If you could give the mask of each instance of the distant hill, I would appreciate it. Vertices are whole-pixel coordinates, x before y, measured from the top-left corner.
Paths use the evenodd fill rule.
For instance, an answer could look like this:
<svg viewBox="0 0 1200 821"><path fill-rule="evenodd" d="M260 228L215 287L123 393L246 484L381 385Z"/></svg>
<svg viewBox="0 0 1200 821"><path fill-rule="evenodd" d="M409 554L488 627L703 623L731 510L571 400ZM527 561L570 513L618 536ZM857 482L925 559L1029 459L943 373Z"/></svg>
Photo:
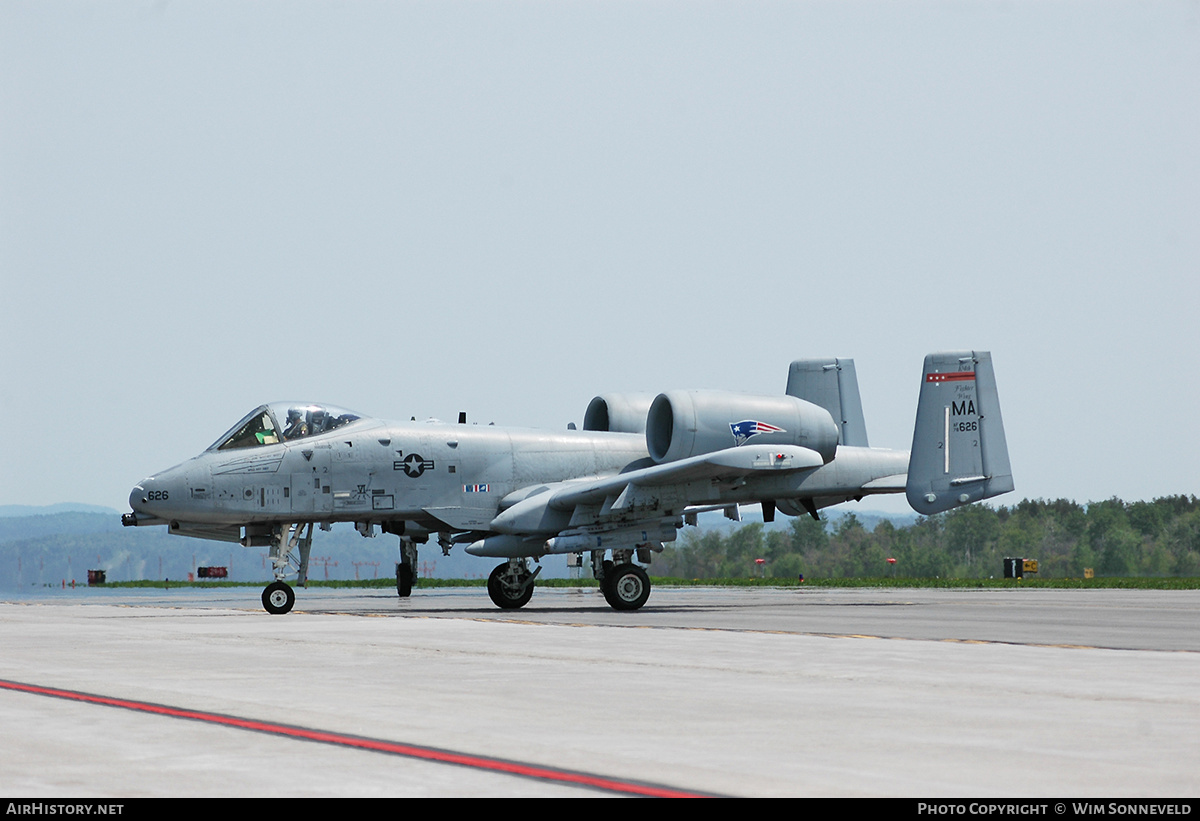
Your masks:
<svg viewBox="0 0 1200 821"><path fill-rule="evenodd" d="M119 516L119 512L110 508L99 506L75 503L61 503L52 505L40 506L16 505L0 505L0 518L11 517L20 517L78 512L114 515Z"/></svg>
<svg viewBox="0 0 1200 821"><path fill-rule="evenodd" d="M78 582L85 585L88 570L105 570L108 580L184 579L202 566L227 566L231 581L271 581L266 548L243 548L239 544L172 536L163 527L123 528L118 511L97 506L66 503L46 506L0 506L0 590ZM362 538L350 524L336 524L330 532L315 530L309 576L314 579L393 578L398 557L398 537L377 533L374 538ZM420 574L446 578L485 578L501 560L470 556L458 545L445 557L434 541L419 550ZM721 512L702 514L699 528L725 531L762 520L760 513L746 511L741 524L724 518ZM853 511L868 532L885 518L900 528L912 523L918 517ZM570 575L565 556L545 556L541 562L543 578L564 578ZM828 530L834 528L845 512L821 511ZM767 529L790 527L791 518L780 515ZM590 578L590 567L585 566L581 574Z"/></svg>
<svg viewBox="0 0 1200 821"><path fill-rule="evenodd" d="M44 512L57 506L35 508L37 514L0 516L0 590L69 583L86 584L88 570L104 570L109 581L160 579L184 579L202 566L227 566L230 580L267 582L272 579L266 548L248 548L232 543L173 536L163 527L126 528L121 525L119 513L104 508L64 505L69 508L81 507L107 512ZM335 524L330 532L315 530L309 576L313 579L394 578L399 538L377 532L374 538L362 538L350 524ZM485 578L500 560L475 557L456 547L445 557L434 541L420 548L418 573L443 578ZM565 556L545 557L542 575L548 578L569 576Z"/></svg>

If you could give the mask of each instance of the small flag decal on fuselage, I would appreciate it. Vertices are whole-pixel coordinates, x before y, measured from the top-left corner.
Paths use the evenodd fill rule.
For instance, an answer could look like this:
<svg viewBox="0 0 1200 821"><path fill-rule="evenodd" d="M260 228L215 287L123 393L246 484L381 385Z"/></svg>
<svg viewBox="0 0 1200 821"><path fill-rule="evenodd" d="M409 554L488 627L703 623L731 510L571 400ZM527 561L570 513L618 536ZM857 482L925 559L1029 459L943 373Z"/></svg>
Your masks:
<svg viewBox="0 0 1200 821"><path fill-rule="evenodd" d="M740 446L754 436L762 434L787 432L783 429L760 421L744 420L740 422L730 424L731 431L735 440L735 446Z"/></svg>
<svg viewBox="0 0 1200 821"><path fill-rule="evenodd" d="M472 484L472 485L463 485L463 491L467 493L485 493L490 492L490 484Z"/></svg>

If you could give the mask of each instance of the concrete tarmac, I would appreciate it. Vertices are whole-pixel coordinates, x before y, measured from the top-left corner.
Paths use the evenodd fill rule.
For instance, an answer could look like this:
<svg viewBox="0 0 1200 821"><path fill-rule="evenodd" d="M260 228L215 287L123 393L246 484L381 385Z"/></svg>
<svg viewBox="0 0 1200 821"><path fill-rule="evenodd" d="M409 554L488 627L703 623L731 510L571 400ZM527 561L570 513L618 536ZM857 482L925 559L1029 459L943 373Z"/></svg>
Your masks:
<svg viewBox="0 0 1200 821"><path fill-rule="evenodd" d="M675 790L738 796L1093 797L1197 797L1200 786L1200 591L890 590L656 588L642 611L617 614L595 590L540 589L522 611L499 611L481 589L420 589L403 601L387 590L300 590L293 613L270 617L250 588L80 590L7 597L0 605L0 680L130 701L134 708L0 686L0 793L7 797L272 796L595 796ZM310 741L314 730L370 741L376 748Z"/></svg>

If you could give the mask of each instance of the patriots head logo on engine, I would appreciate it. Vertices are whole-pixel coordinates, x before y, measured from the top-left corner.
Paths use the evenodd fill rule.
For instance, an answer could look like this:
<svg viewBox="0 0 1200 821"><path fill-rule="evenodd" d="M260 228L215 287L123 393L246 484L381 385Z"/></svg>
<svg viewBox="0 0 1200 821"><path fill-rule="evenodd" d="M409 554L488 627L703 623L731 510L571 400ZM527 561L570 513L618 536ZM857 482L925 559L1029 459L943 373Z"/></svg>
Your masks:
<svg viewBox="0 0 1200 821"><path fill-rule="evenodd" d="M783 429L763 422L751 420L746 420L730 424L731 431L735 440L735 446L740 446L754 436L761 434L787 432Z"/></svg>

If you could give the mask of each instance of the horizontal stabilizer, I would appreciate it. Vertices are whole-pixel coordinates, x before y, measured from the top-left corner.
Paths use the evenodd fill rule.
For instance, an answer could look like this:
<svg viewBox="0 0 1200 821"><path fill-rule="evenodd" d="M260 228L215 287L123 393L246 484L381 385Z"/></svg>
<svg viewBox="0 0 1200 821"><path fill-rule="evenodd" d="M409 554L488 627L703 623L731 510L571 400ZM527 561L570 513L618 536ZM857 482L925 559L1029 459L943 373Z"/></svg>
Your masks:
<svg viewBox="0 0 1200 821"><path fill-rule="evenodd" d="M898 493L907 490L907 476L903 474L896 474L867 482L862 485L862 490L872 493Z"/></svg>

